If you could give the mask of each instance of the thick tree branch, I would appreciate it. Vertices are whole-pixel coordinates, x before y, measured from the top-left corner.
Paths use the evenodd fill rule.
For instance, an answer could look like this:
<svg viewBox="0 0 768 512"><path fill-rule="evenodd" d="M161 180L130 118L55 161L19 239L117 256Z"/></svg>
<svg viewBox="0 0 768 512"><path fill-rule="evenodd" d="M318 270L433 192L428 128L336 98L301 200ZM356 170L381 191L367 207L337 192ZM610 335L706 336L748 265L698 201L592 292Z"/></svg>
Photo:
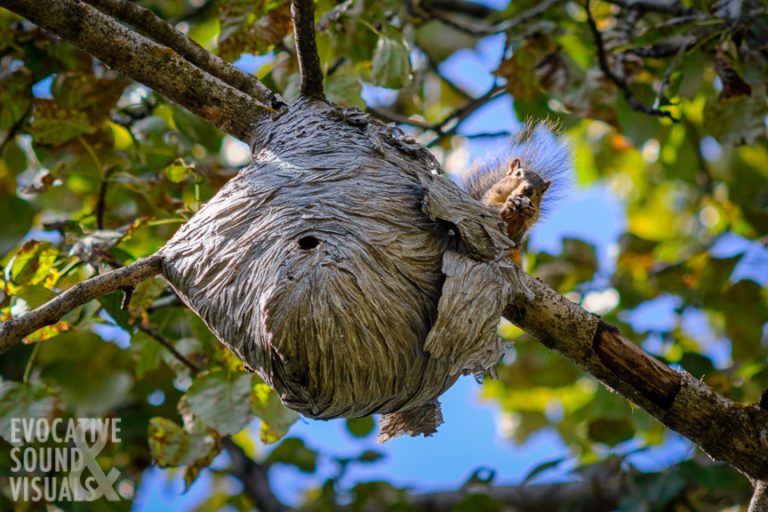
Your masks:
<svg viewBox="0 0 768 512"><path fill-rule="evenodd" d="M525 274L525 284L534 292L535 298L532 302L509 306L503 315L551 349L560 353L609 387L645 410L666 426L682 434L715 459L726 462L756 480L768 480L768 412L756 405L736 403L715 392L702 382L685 372L679 373L644 352L615 329L559 294L537 279Z"/></svg>
<svg viewBox="0 0 768 512"><path fill-rule="evenodd" d="M255 124L263 119L272 111L244 93L205 72L182 57L176 51L158 44L131 30L88 4L74 0L48 0L43 8L34 0L0 0L0 7L4 7L25 17L39 26L53 32L131 78L152 88L169 99L178 103L225 132L243 140L249 142Z"/></svg>
<svg viewBox="0 0 768 512"><path fill-rule="evenodd" d="M55 324L65 315L77 307L97 298L120 289L133 286L144 280L160 273L162 261L162 256L155 255L139 260L132 264L91 278L73 286L45 304L19 317L13 318L0 325L0 354L21 342L24 337L45 326Z"/></svg>
<svg viewBox="0 0 768 512"><path fill-rule="evenodd" d="M257 100L263 104L272 108L278 108L282 102L279 97L253 76L243 72L199 45L184 34L149 10L129 0L84 0L104 13L128 24L146 36L178 53L179 55L198 67Z"/></svg>
<svg viewBox="0 0 768 512"><path fill-rule="evenodd" d="M323 73L315 39L314 0L292 0L291 10L297 54L301 78L301 96L324 99L323 84Z"/></svg>

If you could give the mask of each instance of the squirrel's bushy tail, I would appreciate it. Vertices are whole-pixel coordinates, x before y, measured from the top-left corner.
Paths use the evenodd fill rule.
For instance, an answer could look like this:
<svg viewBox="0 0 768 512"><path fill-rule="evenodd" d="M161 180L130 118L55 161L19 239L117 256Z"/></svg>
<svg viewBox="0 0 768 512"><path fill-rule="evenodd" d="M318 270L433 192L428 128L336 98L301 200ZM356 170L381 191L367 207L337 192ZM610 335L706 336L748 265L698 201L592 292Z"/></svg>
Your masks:
<svg viewBox="0 0 768 512"><path fill-rule="evenodd" d="M545 214L555 198L570 186L570 178L572 174L573 158L571 147L561 134L559 126L550 122L540 121L538 122L526 122L525 126L511 139L508 147L504 148L500 155L490 160L474 165L468 174L462 178L464 187L474 198L480 200L486 191L503 177L511 161L515 158L520 158L526 168L539 174L542 178L552 180L552 186L545 194L541 212Z"/></svg>

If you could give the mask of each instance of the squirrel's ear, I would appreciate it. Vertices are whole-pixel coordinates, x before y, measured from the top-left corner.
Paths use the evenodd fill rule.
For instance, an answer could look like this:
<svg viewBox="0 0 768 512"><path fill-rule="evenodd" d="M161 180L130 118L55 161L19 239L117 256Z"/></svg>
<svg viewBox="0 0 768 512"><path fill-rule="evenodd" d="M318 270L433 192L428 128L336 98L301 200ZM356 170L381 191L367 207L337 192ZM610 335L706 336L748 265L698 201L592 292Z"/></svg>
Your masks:
<svg viewBox="0 0 768 512"><path fill-rule="evenodd" d="M552 180L550 179L546 179L548 180L544 180L544 189L543 187L542 193L546 192L550 187L552 184Z"/></svg>
<svg viewBox="0 0 768 512"><path fill-rule="evenodd" d="M519 158L515 158L509 163L509 168L506 174L508 175L508 176L513 174L517 169L522 167L522 163L520 159Z"/></svg>

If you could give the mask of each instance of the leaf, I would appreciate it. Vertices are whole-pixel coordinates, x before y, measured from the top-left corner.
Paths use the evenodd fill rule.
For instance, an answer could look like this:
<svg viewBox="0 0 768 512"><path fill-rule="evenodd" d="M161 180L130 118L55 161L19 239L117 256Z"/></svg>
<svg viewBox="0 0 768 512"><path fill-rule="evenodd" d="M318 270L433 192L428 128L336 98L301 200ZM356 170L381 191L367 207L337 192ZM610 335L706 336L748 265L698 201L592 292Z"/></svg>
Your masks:
<svg viewBox="0 0 768 512"><path fill-rule="evenodd" d="M296 438L286 438L272 450L267 459L268 464L282 463L292 465L306 473L314 473L317 468L317 453L306 447L305 443L302 439Z"/></svg>
<svg viewBox="0 0 768 512"><path fill-rule="evenodd" d="M85 112L93 123L108 119L110 112L122 95L123 91L130 82L124 79L98 78L89 73L77 72L65 72L57 75L52 86L52 93L54 98L59 105Z"/></svg>
<svg viewBox="0 0 768 512"><path fill-rule="evenodd" d="M56 397L49 392L44 386L30 383L24 384L19 382L5 381L0 384L0 436L9 443L19 442L21 433L17 430L13 431L13 422L16 418L16 429L20 428L19 420L26 418L45 418L49 420L53 419L57 403Z"/></svg>
<svg viewBox="0 0 768 512"><path fill-rule="evenodd" d="M170 181L174 183L179 183L192 173L193 165L188 164L182 159L177 159L170 165L165 168L163 172Z"/></svg>
<svg viewBox="0 0 768 512"><path fill-rule="evenodd" d="M588 437L594 441L605 444L609 446L614 446L619 443L631 439L634 435L634 428L629 420L622 418L598 418L589 422L588 427Z"/></svg>
<svg viewBox="0 0 768 512"><path fill-rule="evenodd" d="M505 509L496 501L488 495L479 493L473 493L461 499L451 510L453 512L500 512Z"/></svg>
<svg viewBox="0 0 768 512"><path fill-rule="evenodd" d="M129 332L132 330L132 326L128 312L122 309L123 293L121 292L115 292L98 298L99 303L103 306L104 309L119 327Z"/></svg>
<svg viewBox="0 0 768 512"><path fill-rule="evenodd" d="M345 422L347 430L354 436L360 438L365 437L371 434L375 427L375 422L371 416L360 418L348 418Z"/></svg>
<svg viewBox="0 0 768 512"><path fill-rule="evenodd" d="M25 285L34 285L39 284L53 273L52 269L56 259L58 252L49 242L40 242L33 240L26 242L19 252L14 257L11 266L11 277L16 284ZM52 284L54 284L58 276L54 275Z"/></svg>
<svg viewBox="0 0 768 512"><path fill-rule="evenodd" d="M203 464L207 467L219 451L218 446L214 438L209 433L191 433L186 431L172 421L162 417L154 417L149 421L148 440L151 455L160 467L174 467L183 465L199 467Z"/></svg>
<svg viewBox="0 0 768 512"><path fill-rule="evenodd" d="M134 289L129 306L129 311L131 315L138 316L149 308L155 301L159 297L163 294L167 287L167 283L159 278L153 278L140 282Z"/></svg>
<svg viewBox="0 0 768 512"><path fill-rule="evenodd" d="M0 258L17 246L33 225L35 212L28 202L15 196L6 196L0 193L0 219L9 219L13 218L14 222L0 222Z"/></svg>
<svg viewBox="0 0 768 512"><path fill-rule="evenodd" d="M521 484L524 485L528 483L533 480L536 476L549 470L558 467L566 458L561 457L552 460L541 463L536 466L526 475Z"/></svg>
<svg viewBox="0 0 768 512"><path fill-rule="evenodd" d="M221 0L219 4L219 16L221 23L218 52L221 57L227 60L234 61L244 53L264 54L289 34L291 27L290 2L278 0Z"/></svg>
<svg viewBox="0 0 768 512"><path fill-rule="evenodd" d="M411 76L410 57L408 48L402 40L389 37L382 34L379 38L373 56L371 77L375 85L395 89L402 88L410 82Z"/></svg>
<svg viewBox="0 0 768 512"><path fill-rule="evenodd" d="M254 414L261 418L260 436L263 443L270 444L276 442L286 434L290 427L298 418L299 414L289 409L282 404L275 391L270 388L267 384L259 383L254 386L251 396L252 410Z"/></svg>
<svg viewBox="0 0 768 512"><path fill-rule="evenodd" d="M560 83L559 79L553 78L559 71L550 68L549 74L537 75L537 69L540 62L549 63L548 57L556 50L554 41L550 38L541 34L537 34L528 38L523 44L515 49L511 58L503 60L493 74L506 79L506 88L517 101L530 100L542 93L542 87L539 81L539 75L548 83ZM564 66L563 62L552 63L558 67Z"/></svg>
<svg viewBox="0 0 768 512"><path fill-rule="evenodd" d="M76 138L83 135L92 133L96 130L85 112L72 107L64 107L51 100L37 98L35 101L34 118L29 130L36 144L55 146Z"/></svg>
<svg viewBox="0 0 768 512"><path fill-rule="evenodd" d="M354 67L350 64L344 64L331 75L327 78L325 83L326 95L329 101L341 105L353 106L361 109L365 109L365 103L362 97L362 86ZM298 94L299 80L300 76L296 74L295 88Z"/></svg>
<svg viewBox="0 0 768 512"><path fill-rule="evenodd" d="M197 377L185 395L191 411L207 425L225 435L234 435L246 427L251 417L250 397L251 393L251 375L219 370L215 370Z"/></svg>
<svg viewBox="0 0 768 512"><path fill-rule="evenodd" d="M130 348L135 360L136 368L135 370L137 379L142 379L149 372L157 368L163 360L163 355L164 347L159 343L152 339L142 331L138 331L132 335Z"/></svg>
<svg viewBox="0 0 768 512"><path fill-rule="evenodd" d="M768 308L764 293L764 288L754 281L750 280L741 280L726 291L723 298L722 308L725 318L725 325L726 333L731 341L733 358L737 361L747 361L751 359L765 362L766 348L762 341L763 337L763 326L768 318Z"/></svg>

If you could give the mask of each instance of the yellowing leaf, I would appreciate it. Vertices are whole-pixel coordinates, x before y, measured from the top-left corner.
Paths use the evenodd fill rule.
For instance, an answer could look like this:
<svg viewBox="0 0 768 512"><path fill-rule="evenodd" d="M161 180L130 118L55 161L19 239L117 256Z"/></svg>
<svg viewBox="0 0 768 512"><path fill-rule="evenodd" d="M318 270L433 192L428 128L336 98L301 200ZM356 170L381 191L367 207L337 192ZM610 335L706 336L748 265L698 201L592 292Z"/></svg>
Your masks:
<svg viewBox="0 0 768 512"><path fill-rule="evenodd" d="M270 388L267 384L259 383L253 387L253 391L251 395L251 401L253 413L261 418L260 436L262 441L267 444L274 443L280 439L286 434L290 427L299 417L298 413L292 411L284 406L281 402L275 391Z"/></svg>

